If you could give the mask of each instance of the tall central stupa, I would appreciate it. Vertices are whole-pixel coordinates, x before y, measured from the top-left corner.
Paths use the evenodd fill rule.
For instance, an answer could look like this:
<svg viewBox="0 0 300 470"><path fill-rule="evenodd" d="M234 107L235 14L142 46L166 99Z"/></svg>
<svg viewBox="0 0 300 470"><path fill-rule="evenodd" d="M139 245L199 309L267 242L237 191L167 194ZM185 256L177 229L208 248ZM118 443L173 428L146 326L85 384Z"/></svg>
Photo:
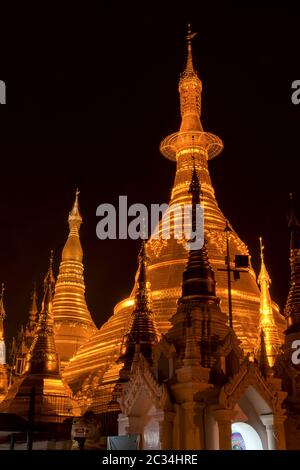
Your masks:
<svg viewBox="0 0 300 470"><path fill-rule="evenodd" d="M228 313L227 272L218 270L225 268L226 241L224 232L226 220L217 203L208 168L208 160L214 158L222 151L223 143L217 136L204 131L201 122L201 103L202 83L193 66L192 49L192 35L189 31L187 38L187 60L185 69L181 75L179 83L181 122L180 130L163 139L159 149L163 155L176 163L176 174L170 202L170 209L175 204L182 204L191 202L189 191L189 186L194 165L200 178L205 219L204 224L206 244L210 263L214 270L217 282L217 295L221 300L221 309L226 317ZM97 413L107 411L114 386L121 365L115 365L114 361L119 357L123 336L129 329L134 303L135 285L130 296L117 304L111 317L78 351L64 371L64 377L80 398L82 405L89 406ZM170 319L176 310L177 301L181 293L182 273L186 264L188 253L184 240L178 240L172 237L165 241L161 236L163 228L160 224L157 230L160 236L151 238L147 243L148 273L152 295L152 309L160 333L166 333L170 327ZM260 293L252 267L247 271L241 272L240 279L232 283L233 326L245 351L254 351L257 345L259 321ZM229 239L230 253L232 262L236 254L249 255L248 249L230 225ZM284 331L284 321L276 304L272 303L274 317L280 332Z"/></svg>

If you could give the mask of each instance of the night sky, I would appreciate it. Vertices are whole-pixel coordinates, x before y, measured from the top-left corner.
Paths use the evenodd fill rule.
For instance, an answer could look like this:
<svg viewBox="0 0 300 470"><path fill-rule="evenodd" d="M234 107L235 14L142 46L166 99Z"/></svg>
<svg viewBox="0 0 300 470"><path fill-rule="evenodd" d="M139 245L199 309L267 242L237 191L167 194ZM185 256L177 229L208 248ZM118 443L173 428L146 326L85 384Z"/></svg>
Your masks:
<svg viewBox="0 0 300 470"><path fill-rule="evenodd" d="M296 192L296 205L300 217L300 140L300 107L291 103L291 82L300 78L300 17L277 10L237 10L233 8L206 9L173 5L172 9L143 4L139 7L130 3L92 1L56 7L52 2L48 8L43 2L15 6L15 12L2 12L0 78L7 84L7 105L0 108L0 151L1 167L0 190L0 280L6 283L6 331L10 338L27 318L33 280L40 285L47 269L50 249L55 251L55 274L58 273L61 251L68 233L67 217L72 205L76 186L81 190L80 203L84 224L81 229L81 240L83 244L87 303L98 327L112 312L113 306L131 291L136 270L139 241L101 241L96 238L96 207L103 202L117 203L119 195L127 195L129 203L139 202L147 204L168 202L175 174L175 165L159 154L159 144L163 137L179 129L180 125L178 79L185 62L185 37L188 20L198 35L194 42L194 62L203 82L202 122L205 129L219 135L225 143L224 152L210 163L210 171L219 205L251 252L253 265L257 272L259 257L259 235L264 236L266 261L272 280L272 297L283 308L289 284L288 233L286 222L289 191Z"/></svg>

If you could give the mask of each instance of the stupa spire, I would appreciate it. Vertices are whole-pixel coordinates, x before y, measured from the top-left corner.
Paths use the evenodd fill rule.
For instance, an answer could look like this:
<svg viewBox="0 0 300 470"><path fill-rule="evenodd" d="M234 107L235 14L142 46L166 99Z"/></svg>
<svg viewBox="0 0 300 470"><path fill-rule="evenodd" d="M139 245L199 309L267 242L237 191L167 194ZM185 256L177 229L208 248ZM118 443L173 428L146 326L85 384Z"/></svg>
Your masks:
<svg viewBox="0 0 300 470"><path fill-rule="evenodd" d="M261 373L265 378L271 374L270 365L268 357L267 346L265 339L265 334L263 329L261 329L260 334L259 340L258 361L258 365L261 372Z"/></svg>
<svg viewBox="0 0 300 470"><path fill-rule="evenodd" d="M75 200L72 209L69 214L68 220L70 229L70 231L78 229L76 230L78 231L80 227L82 223L82 218L80 212L79 206L79 202L78 198L80 193L79 189L77 187L75 194Z"/></svg>
<svg viewBox="0 0 300 470"><path fill-rule="evenodd" d="M80 193L77 188L75 195L75 200L72 209L69 213L68 219L69 229L69 235L66 243L62 253L62 261L72 260L76 260L82 262L83 254L79 236L79 230L82 223L82 219L79 208L79 203L78 198Z"/></svg>
<svg viewBox="0 0 300 470"><path fill-rule="evenodd" d="M6 314L4 306L4 293L5 289L4 284L3 282L1 286L0 299L0 341L3 340L4 340L4 327L3 323L6 316Z"/></svg>
<svg viewBox="0 0 300 470"><path fill-rule="evenodd" d="M52 249L50 252L49 265L49 267L44 279L44 291L48 285L49 283L51 286L53 292L55 285L55 277L53 271L53 265L54 253Z"/></svg>
<svg viewBox="0 0 300 470"><path fill-rule="evenodd" d="M56 332L55 340L57 349L60 356L62 369L78 349L90 336L96 329L87 306L85 298L85 286L83 274L83 253L79 235L79 230L82 223L82 219L79 207L79 192L77 188L75 195L75 200L68 217L69 231L67 240L62 252L62 259L60 265L53 302L53 310Z"/></svg>
<svg viewBox="0 0 300 470"><path fill-rule="evenodd" d="M258 277L258 283L261 284L262 282L266 282L268 288L271 283L271 280L266 268L264 260L264 248L262 237L259 237L260 247L260 252L261 266L260 273Z"/></svg>
<svg viewBox="0 0 300 470"><path fill-rule="evenodd" d="M291 231L296 229L296 232L298 228L299 230L300 225L295 213L294 202L294 196L292 192L291 191L289 195L290 207L288 219L288 226ZM292 238L291 241L293 241Z"/></svg>
<svg viewBox="0 0 300 470"><path fill-rule="evenodd" d="M293 195L290 193L290 212L288 224L290 232L290 265L291 271L290 288L285 308L285 314L287 321L287 327L285 334L299 332L300 330L300 225L296 217L294 208Z"/></svg>
<svg viewBox="0 0 300 470"><path fill-rule="evenodd" d="M203 367L209 367L212 360L212 356L211 337L224 336L227 332L226 320L219 307L219 299L216 294L216 284L213 270L209 262L206 243L203 239L203 246L198 249L194 249L190 246L186 267L182 275L182 294L178 301L177 311L171 319L173 326L166 334L168 341L173 342L182 355L183 365L200 365ZM194 165L190 179L189 193L192 200L192 231L199 237L198 229L196 221L196 214L202 193L199 179L195 165Z"/></svg>
<svg viewBox="0 0 300 470"><path fill-rule="evenodd" d="M182 120L180 130L181 132L198 131L203 131L202 125L200 120L201 110L201 101L202 83L194 68L192 50L192 41L196 34L191 32L191 26L189 23L188 28L188 33L186 37L187 43L187 60L185 68L181 74L179 83L180 101L180 107Z"/></svg>
<svg viewBox="0 0 300 470"><path fill-rule="evenodd" d="M36 283L34 283L34 285L31 299L31 303L29 311L29 320L28 318L29 325L30 327L35 326L38 320L38 313L37 298L37 294Z"/></svg>
<svg viewBox="0 0 300 470"><path fill-rule="evenodd" d="M214 273L210 265L205 240L204 240L202 248L197 250L193 249L189 250L187 265L183 273L182 294L180 301L185 298L195 297L194 298L212 297L216 299L216 285L214 277ZM197 206L200 202L201 187L198 175L194 163L189 190L192 198L192 230L195 234L196 226L196 216Z"/></svg>
<svg viewBox="0 0 300 470"><path fill-rule="evenodd" d="M181 124L179 132L172 134L164 139L160 146L160 150L165 157L170 159L176 161L181 154L186 155L188 150L197 154L200 148L207 158L211 158L217 155L223 149L223 143L217 136L203 131L203 128L200 120L201 112L201 105L202 83L195 70L193 65L192 42L197 33L192 33L190 23L188 26L188 33L186 37L187 45L187 58L186 65L180 76L179 85L180 100Z"/></svg>
<svg viewBox="0 0 300 470"><path fill-rule="evenodd" d="M54 375L59 375L59 360L55 345L53 328L54 324L52 307L53 291L52 265L53 259L53 252L51 252L49 268L44 280L44 292L41 310L39 317L39 322L36 333L29 352L28 371L30 373L34 373Z"/></svg>
<svg viewBox="0 0 300 470"><path fill-rule="evenodd" d="M149 283L147 280L147 263L146 244L143 239L140 252L138 257L139 261L139 269L137 281L137 288L135 296L135 306L132 315L132 322L129 333L125 336L124 345L124 351L121 356L121 359L125 359L125 367L127 361L132 361L136 349L136 345L139 345L139 350L147 359L151 361L152 347L158 340L159 336L150 306L150 292Z"/></svg>
<svg viewBox="0 0 300 470"><path fill-rule="evenodd" d="M197 34L196 32L192 34L191 26L190 22L189 24L188 22L188 30L186 38L187 42L187 60L185 69L183 73L182 74L182 78L194 75L198 76L194 69L193 63L192 48L192 40Z"/></svg>
<svg viewBox="0 0 300 470"><path fill-rule="evenodd" d="M280 342L278 330L274 318L271 298L269 290L271 280L264 261L264 247L262 237L259 237L260 245L260 252L261 266L259 275L257 280L260 287L260 310L259 333L259 344L261 343L262 333L263 332L264 345L269 365L273 367L281 343Z"/></svg>

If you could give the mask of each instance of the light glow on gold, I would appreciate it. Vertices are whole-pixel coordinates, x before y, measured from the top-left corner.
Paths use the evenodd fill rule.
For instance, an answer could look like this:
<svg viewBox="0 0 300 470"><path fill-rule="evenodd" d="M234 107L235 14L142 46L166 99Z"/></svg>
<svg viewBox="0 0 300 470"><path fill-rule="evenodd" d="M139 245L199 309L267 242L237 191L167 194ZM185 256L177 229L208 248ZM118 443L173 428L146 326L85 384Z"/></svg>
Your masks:
<svg viewBox="0 0 300 470"><path fill-rule="evenodd" d="M187 66L180 79L179 87L181 116L182 118L180 130L166 137L160 145L160 150L163 155L176 163L176 174L169 205L190 203L191 199L188 191L194 164L200 179L202 194L201 202L204 206L204 231L210 264L214 270L217 283L217 295L221 300L221 309L227 319L228 310L227 274L217 269L225 267L226 242L224 232L226 220L217 203L208 168L208 160L219 154L223 148L222 140L213 134L204 131L201 122L201 99L202 83L193 67L190 49ZM134 296L137 288L136 277L133 289L128 298L121 301L115 306L114 313L95 335L91 336L64 370L64 377L77 393L83 404L88 400L89 406L97 412L106 411L112 398L112 392L119 373L114 361L119 357L124 333L128 331L134 303ZM170 328L170 318L176 313L177 301L181 291L182 273L186 264L188 254L184 241L174 239L174 228L171 223L170 239L164 240L162 235L165 228L161 222L147 244L148 270L152 293L152 308L160 334L165 334ZM245 352L253 352L256 347L259 319L260 293L252 266L249 271L241 273L240 279L232 284L233 325L235 331L242 343ZM249 255L248 248L233 229L229 237L230 252L233 260L236 254ZM281 335L284 328L284 321L276 309L273 314ZM177 221L176 216L171 215L170 220Z"/></svg>
<svg viewBox="0 0 300 470"><path fill-rule="evenodd" d="M276 357L279 351L279 348L281 343L279 337L278 329L274 319L271 299L269 289L271 280L265 265L264 258L264 247L262 241L262 237L260 237L260 245L261 267L258 279L258 283L260 286L260 312L259 331L263 330L265 344L269 366L273 367L275 362Z"/></svg>

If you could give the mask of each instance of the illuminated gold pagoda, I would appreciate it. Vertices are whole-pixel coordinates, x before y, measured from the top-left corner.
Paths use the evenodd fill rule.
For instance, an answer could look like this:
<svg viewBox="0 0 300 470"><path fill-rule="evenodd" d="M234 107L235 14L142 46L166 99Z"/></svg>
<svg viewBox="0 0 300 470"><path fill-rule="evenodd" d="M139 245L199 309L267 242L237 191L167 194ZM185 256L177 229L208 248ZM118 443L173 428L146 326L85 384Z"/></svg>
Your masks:
<svg viewBox="0 0 300 470"><path fill-rule="evenodd" d="M25 372L27 364L28 354L29 350L34 339L38 324L38 317L37 294L36 286L34 285L29 312L28 320L24 331L23 325L22 324L16 339L14 337L12 344L10 348L10 385L16 376L20 376Z"/></svg>
<svg viewBox="0 0 300 470"><path fill-rule="evenodd" d="M278 328L274 319L272 305L269 288L271 280L265 265L264 258L264 247L260 236L261 267L258 279L258 283L260 286L260 319L259 323L260 337L263 336L267 359L270 367L274 366L276 358L278 354L281 343L278 332Z"/></svg>
<svg viewBox="0 0 300 470"><path fill-rule="evenodd" d="M160 150L163 155L176 163L176 174L170 202L170 212L175 204L191 203L189 191L190 178L194 163L200 179L203 194L205 239L210 264L216 274L217 288L217 295L221 300L220 306L223 313L227 318L228 306L227 275L225 271L226 240L224 232L226 220L217 203L208 168L208 160L216 156L222 151L223 143L217 136L204 131L200 120L202 83L193 66L192 51L192 39L194 35L189 31L187 38L187 61L185 69L181 75L179 83L181 122L180 130L166 137L160 145ZM123 336L128 329L132 311L134 307L134 299L137 283L128 298L123 300L116 305L112 316L88 342L81 347L64 372L64 377L74 390L79 392L82 403L98 412L106 411L117 375L109 365L119 357ZM170 239L163 239L162 234L165 227L160 223L156 232L147 243L147 254L149 258L148 272L152 291L152 308L159 331L164 334L170 329L170 319L176 311L177 301L181 294L182 273L186 265L188 254L185 240L172 238L177 222L176 217L171 213L171 219L173 226ZM257 344L257 334L259 323L260 294L254 271L251 266L249 271L241 272L240 279L232 283L233 327L245 351L254 351ZM235 231L230 226L229 240L231 260L238 254L248 255L248 248L240 239ZM276 304L272 303L274 318L281 333L284 327L284 321ZM97 390L97 399L93 400L92 389ZM89 399L84 390L89 390Z"/></svg>
<svg viewBox="0 0 300 470"><path fill-rule="evenodd" d="M6 316L3 297L4 297L4 285L3 283L0 295L0 403L5 397L7 392L8 384L7 376L6 353L6 348L4 332L4 320Z"/></svg>
<svg viewBox="0 0 300 470"><path fill-rule="evenodd" d="M37 331L28 354L27 364L25 373L21 377L16 379L0 406L0 412L15 414L26 419L28 418L30 410L33 405L34 411L34 421L37 423L61 423L67 418L78 414L79 410L78 406L69 387L62 379L60 371L59 356L56 350L54 336L54 324L52 308L52 300L54 288L54 278L52 270L52 256L51 254L50 266L44 281L44 293Z"/></svg>
<svg viewBox="0 0 300 470"><path fill-rule="evenodd" d="M62 369L81 345L96 331L96 327L92 319L85 300L85 287L83 273L83 253L79 235L79 230L82 223L82 218L80 213L78 200L79 192L77 189L74 205L68 217L69 229L69 235L62 252L62 259L60 264L59 273L55 287L55 293L53 301L53 309L55 325L55 338L57 350L60 356Z"/></svg>

